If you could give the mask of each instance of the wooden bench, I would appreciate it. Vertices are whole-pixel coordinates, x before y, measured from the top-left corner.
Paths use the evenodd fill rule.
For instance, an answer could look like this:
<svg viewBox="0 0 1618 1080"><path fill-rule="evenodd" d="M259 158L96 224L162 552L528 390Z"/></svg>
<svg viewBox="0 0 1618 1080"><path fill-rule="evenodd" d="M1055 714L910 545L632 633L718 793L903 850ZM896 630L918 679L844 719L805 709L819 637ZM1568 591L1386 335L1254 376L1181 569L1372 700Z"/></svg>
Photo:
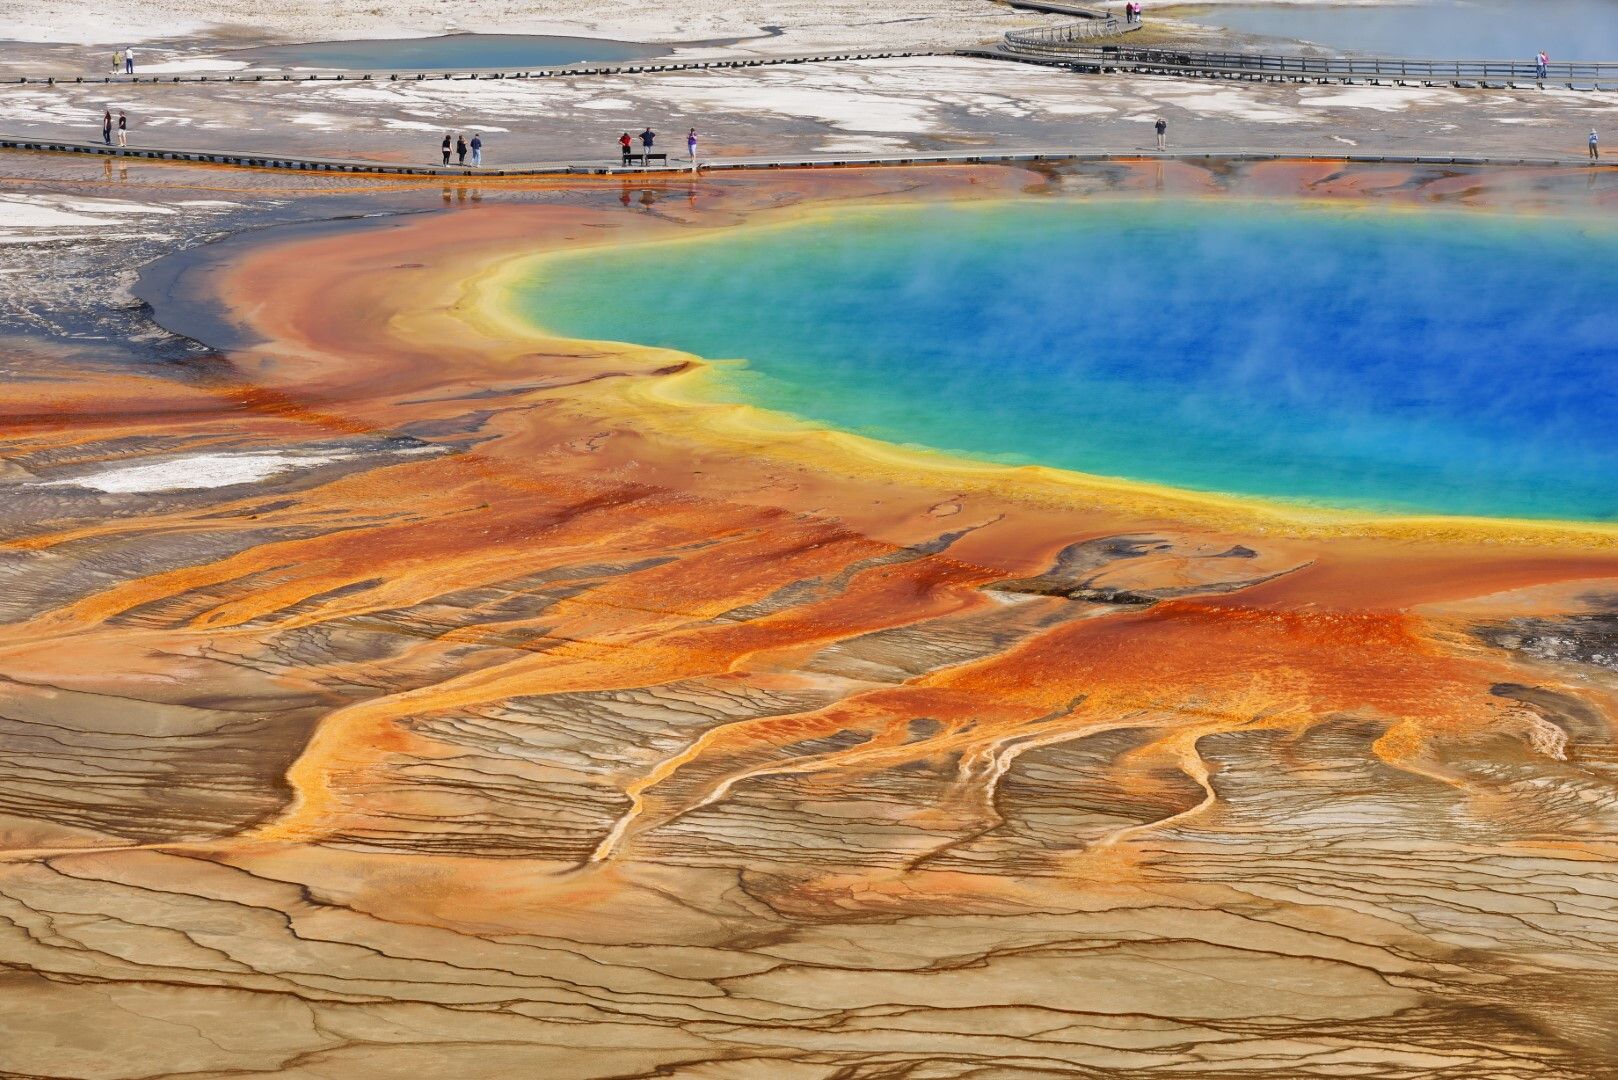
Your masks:
<svg viewBox="0 0 1618 1080"><path fill-rule="evenodd" d="M630 164L637 162L644 167L654 162L667 163L668 157L667 153L643 152L632 152L623 163Z"/></svg>

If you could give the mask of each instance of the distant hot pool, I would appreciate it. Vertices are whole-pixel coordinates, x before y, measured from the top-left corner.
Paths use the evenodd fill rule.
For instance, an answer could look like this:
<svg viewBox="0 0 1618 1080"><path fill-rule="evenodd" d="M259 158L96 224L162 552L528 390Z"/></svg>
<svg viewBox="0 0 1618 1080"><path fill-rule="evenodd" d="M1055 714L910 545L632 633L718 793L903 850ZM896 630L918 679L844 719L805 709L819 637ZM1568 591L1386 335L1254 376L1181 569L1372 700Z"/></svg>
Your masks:
<svg viewBox="0 0 1618 1080"><path fill-rule="evenodd" d="M892 208L705 233L694 239L548 256L518 290L518 305L537 324L564 336L668 347L711 359L743 359L716 372L724 396L851 432L995 461L1039 464L1190 489L1363 509L1595 520L1618 519L1618 229L1591 221L1206 201L1100 202L1022 201Z"/></svg>

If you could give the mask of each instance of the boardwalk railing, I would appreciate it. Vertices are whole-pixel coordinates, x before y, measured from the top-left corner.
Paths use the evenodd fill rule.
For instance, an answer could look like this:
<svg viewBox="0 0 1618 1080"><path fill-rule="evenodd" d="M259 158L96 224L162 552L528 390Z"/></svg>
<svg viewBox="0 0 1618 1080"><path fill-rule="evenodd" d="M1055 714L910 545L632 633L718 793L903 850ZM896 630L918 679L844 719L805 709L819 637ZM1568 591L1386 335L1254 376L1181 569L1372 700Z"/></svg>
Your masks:
<svg viewBox="0 0 1618 1080"><path fill-rule="evenodd" d="M1072 24L1039 31L1018 31L1005 34L1004 50L1016 54L1043 55L1087 67L1124 68L1182 73L1245 73L1257 76L1339 78L1353 77L1410 80L1530 82L1539 80L1537 65L1530 60L1445 60L1367 57L1289 55L1248 52L1209 52L1117 46L1101 48L1072 45L1083 37L1064 38L1054 32L1085 25ZM1547 65L1544 81L1560 83L1618 83L1618 62L1558 62Z"/></svg>
<svg viewBox="0 0 1618 1080"><path fill-rule="evenodd" d="M1589 161L1585 156L1528 158L1438 154L1417 156L1365 150L1346 152L1339 147L1276 149L1179 148L1164 152L1057 147L1053 148L987 148L966 152L921 152L713 158L700 161L700 171L944 165L1021 164L1040 162L1098 162L1173 159L1189 161L1255 161L1304 160L1451 166L1522 166L1542 168L1618 168L1618 157L1609 163ZM559 176L661 177L688 180L692 174L688 162L624 168L615 153L610 160L589 162L530 162L475 169L358 159L339 159L225 150L116 146L50 137L0 134L0 150L99 156L110 169L113 159L200 163L250 168L413 176L450 183L471 184L502 177Z"/></svg>
<svg viewBox="0 0 1618 1080"><path fill-rule="evenodd" d="M1141 23L1125 23L1108 14L1103 18L1084 18L1079 21L1052 26L1010 31L1004 35L1006 47L1011 51L1043 52L1048 51L1064 52L1071 43L1118 35L1141 28Z"/></svg>

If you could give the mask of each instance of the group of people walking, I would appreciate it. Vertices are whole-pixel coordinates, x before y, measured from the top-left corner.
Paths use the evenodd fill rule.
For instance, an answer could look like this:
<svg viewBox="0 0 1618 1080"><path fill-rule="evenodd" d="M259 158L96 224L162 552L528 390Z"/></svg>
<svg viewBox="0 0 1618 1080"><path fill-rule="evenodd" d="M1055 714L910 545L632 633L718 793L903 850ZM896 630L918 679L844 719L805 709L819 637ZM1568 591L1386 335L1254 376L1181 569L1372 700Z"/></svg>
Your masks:
<svg viewBox="0 0 1618 1080"><path fill-rule="evenodd" d="M453 155L457 164L467 167L482 167L483 141L479 133L472 133L469 141L465 134L445 132L440 147L442 164L449 167ZM639 154L644 165L653 155L657 134L648 126L638 136ZM636 155L636 138L626 131L619 138L622 165L629 165ZM698 135L694 127L688 131L686 139L688 157L694 169L697 157ZM124 145L123 140L126 122L121 112L118 121L120 145ZM110 138L109 129L103 133Z"/></svg>
<svg viewBox="0 0 1618 1080"><path fill-rule="evenodd" d="M1142 4L1134 0L1128 0L1125 5L1126 23L1133 24L1142 22L1141 14Z"/></svg>
<svg viewBox="0 0 1618 1080"><path fill-rule="evenodd" d="M452 152L456 155L458 164L462 166L478 167L482 166L482 155L483 143L479 133L474 132L469 143L464 135L458 133L453 136L453 147L451 133L446 132L441 143L442 165L449 166ZM469 151L471 160L467 161Z"/></svg>
<svg viewBox="0 0 1618 1080"><path fill-rule="evenodd" d="M644 165L653 154L656 137L656 133L648 125L638 137L642 162ZM634 154L635 138L626 131L621 134L618 141L621 152L621 163L625 166L630 165ZM695 167L698 142L698 135L694 127L688 131L686 139L689 159Z"/></svg>
<svg viewBox="0 0 1618 1080"><path fill-rule="evenodd" d="M114 50L112 70L114 74L120 73L131 74L135 73L135 52L132 47L125 47Z"/></svg>

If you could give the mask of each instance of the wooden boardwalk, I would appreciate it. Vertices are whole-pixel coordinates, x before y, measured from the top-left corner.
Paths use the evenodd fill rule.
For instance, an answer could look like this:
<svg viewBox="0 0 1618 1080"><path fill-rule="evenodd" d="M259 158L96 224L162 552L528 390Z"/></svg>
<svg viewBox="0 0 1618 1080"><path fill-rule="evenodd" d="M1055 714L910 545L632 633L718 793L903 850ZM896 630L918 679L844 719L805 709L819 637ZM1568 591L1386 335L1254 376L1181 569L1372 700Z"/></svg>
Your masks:
<svg viewBox="0 0 1618 1080"><path fill-rule="evenodd" d="M1241 51L1210 52L1163 48L1137 48L1126 45L1098 46L1086 43L1088 23L1082 21L1057 27L1007 33L997 48L971 50L973 55L1038 63L1097 73L1134 73L1294 82L1320 82L1441 86L1477 89L1527 89L1551 86L1593 91L1618 91L1618 62L1557 62L1548 64L1542 79L1534 63L1527 60L1465 60L1275 54Z"/></svg>
<svg viewBox="0 0 1618 1080"><path fill-rule="evenodd" d="M1350 163L1408 164L1450 166L1612 167L1603 162L1593 164L1584 157L1520 157L1441 154L1413 155L1365 150L1348 153L1327 147L1274 150L1184 147L1161 152L1144 148L1112 149L1073 147L995 148L970 152L753 156L703 158L698 162L702 173L749 170L884 167L932 165L1018 164L1033 162L1088 162L1144 159L1246 161L1314 160ZM90 156L128 160L203 164L296 171L337 172L357 175L471 180L510 177L615 176L675 176L691 174L691 162L677 159L667 164L623 167L618 161L520 162L479 168L284 154L138 146L124 148L44 137L0 135L0 150Z"/></svg>
<svg viewBox="0 0 1618 1080"><path fill-rule="evenodd" d="M1006 0L1007 6L1015 9L1062 15L1095 20L1104 20L1115 17L1112 13L1099 8L1045 0Z"/></svg>
<svg viewBox="0 0 1618 1080"><path fill-rule="evenodd" d="M1551 64L1543 81L1529 62L1297 56L1238 52L1215 53L1093 44L1099 38L1121 36L1142 26L1086 16L1066 24L1009 32L999 44L951 49L853 50L770 57L747 57L587 64L525 69L478 68L449 71L346 71L331 69L119 75L0 76L0 92L7 86L210 84L234 88L317 82L404 82L549 79L685 71L738 69L913 57L953 56L1028 63L1100 74L1151 74L1282 82L1448 86L1463 89L1527 89L1552 87L1599 92L1618 91L1618 62ZM1069 6L1031 0L1017 5L1032 10L1068 12Z"/></svg>

